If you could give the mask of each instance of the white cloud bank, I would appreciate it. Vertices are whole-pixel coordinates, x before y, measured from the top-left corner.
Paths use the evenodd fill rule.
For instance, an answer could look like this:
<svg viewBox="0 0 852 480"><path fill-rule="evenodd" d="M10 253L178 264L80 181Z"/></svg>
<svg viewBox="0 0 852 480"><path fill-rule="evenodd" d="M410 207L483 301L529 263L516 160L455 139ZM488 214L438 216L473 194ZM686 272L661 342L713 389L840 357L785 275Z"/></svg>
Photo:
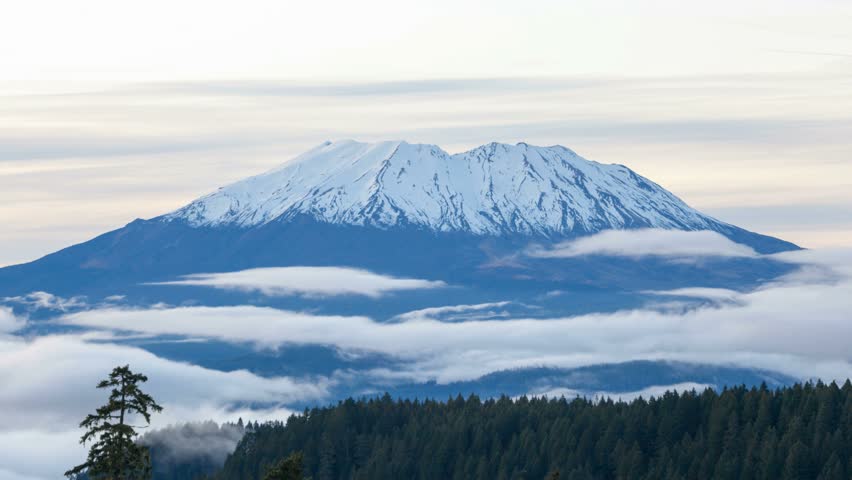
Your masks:
<svg viewBox="0 0 852 480"><path fill-rule="evenodd" d="M322 297L344 295L359 295L376 298L390 292L408 290L440 288L446 286L445 282L417 279L399 278L377 274L366 270L340 267L278 267L252 269L234 272L193 274L176 281L157 283L163 285L205 286L221 289L251 292L256 291L268 296L282 296L299 295L311 297Z"/></svg>
<svg viewBox="0 0 852 480"><path fill-rule="evenodd" d="M284 418L291 412L282 405L299 401L320 401L327 397L332 380L325 378L297 379L285 377L263 378L244 371L224 372L164 359L137 348L85 341L79 336L56 335L27 340L14 337L0 337L0 427L0 479L37 478L49 479L60 478L63 471L85 459L85 450L76 443L80 434L77 423L104 401L108 393L93 387L116 365L129 364L133 370L149 375L150 380L143 388L162 404L166 410L152 419L155 427L175 422L209 420L234 421L240 416L247 419ZM250 405L266 405L265 410L250 410Z"/></svg>
<svg viewBox="0 0 852 480"><path fill-rule="evenodd" d="M546 258L562 258L589 255L603 255L629 257L659 256L666 257L696 257L711 256L734 257L750 257L758 255L750 247L736 243L716 232L710 231L688 231L657 229L641 229L637 230L607 230L597 234L559 243L551 248L534 248L527 253L531 256Z"/></svg>
<svg viewBox="0 0 852 480"><path fill-rule="evenodd" d="M831 270L843 280L817 283L779 282L749 293L724 292L725 302L687 311L636 310L548 319L513 318L502 320L479 320L451 323L438 321L427 316L398 323L379 323L365 317L320 316L252 306L224 307L190 307L149 310L105 309L68 314L60 322L108 330L118 329L147 334L167 334L214 338L232 342L251 342L267 346L290 344L320 344L348 351L371 351L389 355L408 361L407 366L393 371L378 369L371 373L389 378L434 379L443 382L472 379L497 370L542 365L569 367L642 359L665 359L739 365L770 369L802 378L845 379L852 373L848 343L852 330L849 314L852 309L852 282L842 266ZM823 267L830 268L839 257L818 258L811 252L802 252L802 256L788 255L788 259L806 262L823 261ZM706 290L673 292L708 295ZM711 296L721 296L721 291L710 291Z"/></svg>
<svg viewBox="0 0 852 480"><path fill-rule="evenodd" d="M12 333L22 328L26 325L26 321L16 316L10 308L0 307L0 335L6 333Z"/></svg>

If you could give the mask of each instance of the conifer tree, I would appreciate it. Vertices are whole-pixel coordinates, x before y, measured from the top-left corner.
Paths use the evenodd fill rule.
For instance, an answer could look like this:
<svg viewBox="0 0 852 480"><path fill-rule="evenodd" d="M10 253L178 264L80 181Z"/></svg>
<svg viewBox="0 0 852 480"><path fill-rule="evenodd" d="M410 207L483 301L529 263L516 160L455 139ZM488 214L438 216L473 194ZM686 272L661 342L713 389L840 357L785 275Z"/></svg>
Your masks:
<svg viewBox="0 0 852 480"><path fill-rule="evenodd" d="M267 471L262 480L302 480L303 476L302 472L303 468L303 456L301 452L297 452L291 454Z"/></svg>
<svg viewBox="0 0 852 480"><path fill-rule="evenodd" d="M778 389L733 387L721 391L689 392L630 402L524 398L468 399L456 396L445 402L393 400L389 396L345 401L335 406L311 409L286 421L254 425L227 460L217 480L262 480L266 467L297 450L304 453L304 477L360 480L439 479L489 480L548 479L558 470L561 480L628 479L650 480L703 479L769 480L800 479L829 480L852 478L852 383L841 388L818 383ZM162 480L192 480L190 476Z"/></svg>
<svg viewBox="0 0 852 480"><path fill-rule="evenodd" d="M79 424L85 431L79 443L84 444L93 441L86 462L67 471L64 475L72 479L87 478L94 480L139 480L151 478L151 464L148 449L133 442L137 435L136 428L128 422L139 416L149 425L152 413L162 411L162 407L156 403L152 397L140 390L139 384L149 380L145 375L134 373L126 365L113 369L108 378L102 381L96 387L100 389L112 389L107 404L96 409L95 414L90 414Z"/></svg>

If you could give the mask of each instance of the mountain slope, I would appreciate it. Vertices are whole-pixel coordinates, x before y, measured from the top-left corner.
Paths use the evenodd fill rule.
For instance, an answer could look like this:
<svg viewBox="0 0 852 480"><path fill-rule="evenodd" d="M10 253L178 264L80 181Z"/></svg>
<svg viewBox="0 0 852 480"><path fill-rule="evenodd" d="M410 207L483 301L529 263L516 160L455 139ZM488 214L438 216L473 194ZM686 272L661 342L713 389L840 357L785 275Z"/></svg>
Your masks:
<svg viewBox="0 0 852 480"><path fill-rule="evenodd" d="M554 236L592 233L607 229L650 227L689 230L728 230L730 226L698 212L658 185L621 165L605 165L586 160L562 146L538 147L525 144L510 145L493 143L451 156L435 145L417 145L404 142L384 142L372 144L343 141L335 143L327 142L277 169L230 185L164 217L168 221L184 220L194 226L229 226L250 227L303 214L328 223L377 226L385 228L408 224L439 231L463 231L481 235L516 234Z"/></svg>
<svg viewBox="0 0 852 480"><path fill-rule="evenodd" d="M436 146L391 142L371 144L345 141L326 143L269 172L229 185L176 211L150 220L137 220L124 227L30 263L0 269L0 298L40 290L55 293L108 295L161 287L144 287L149 282L172 280L181 275L274 266L345 266L370 269L387 274L439 280L484 289L517 292L534 284L546 289L583 288L612 289L693 286L745 287L790 270L760 258L720 260L712 268L653 260L636 261L619 258L536 259L517 256L532 243L542 245L610 229L659 228L685 230L713 230L762 254L799 248L790 243L744 230L700 213L658 185L620 165L604 165L586 160L563 147L491 144L451 156ZM514 258L510 265L499 266L504 258Z"/></svg>
<svg viewBox="0 0 852 480"><path fill-rule="evenodd" d="M642 308L700 308L713 300L695 299L669 301L650 292L696 287L748 290L792 271L796 266L762 255L703 257L694 261L674 261L666 256L630 257L595 254L560 258L530 254L559 242L603 230L651 227L684 230L714 230L761 253L795 249L795 245L720 222L693 209L661 187L622 166L592 163L561 147L491 144L453 156L436 147L395 142L365 144L348 141L323 145L270 172L225 187L174 212L148 220L140 220L32 262L0 269L0 303L29 318L27 334L63 332L79 327L50 321L65 310L31 307L14 299L36 291L79 300L79 308L148 308L161 305L259 306L324 315L359 317L395 323L407 313L468 305L507 304L493 318L555 319L575 315ZM287 345L273 351L259 351L256 344L208 338L200 342L165 337L138 341L131 334L126 341L159 356L219 370L247 369L262 375L330 375L339 372L406 369L405 360L373 351L351 355L325 343ZM393 277L439 281L446 287L391 292L380 298L361 296L267 295L262 292L167 284L185 275L287 266L353 267ZM521 394L545 380L557 387L574 385L557 372L527 369L451 385L465 392L508 391ZM387 379L356 375L339 386L342 396L398 387L399 394L425 396L446 393L444 384L387 385ZM593 376L615 391L642 377L652 385L666 385L667 371L650 364L632 370L622 365L614 369L627 374L610 378L600 369ZM725 383L751 382L755 377L748 368L726 374ZM687 376L695 382L715 373L703 367Z"/></svg>

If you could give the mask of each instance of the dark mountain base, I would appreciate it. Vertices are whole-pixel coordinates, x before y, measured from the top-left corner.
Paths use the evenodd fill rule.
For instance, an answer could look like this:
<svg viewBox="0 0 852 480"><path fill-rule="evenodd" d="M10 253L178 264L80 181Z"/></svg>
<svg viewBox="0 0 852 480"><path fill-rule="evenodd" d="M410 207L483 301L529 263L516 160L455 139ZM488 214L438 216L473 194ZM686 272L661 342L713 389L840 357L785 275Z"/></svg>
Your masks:
<svg viewBox="0 0 852 480"><path fill-rule="evenodd" d="M251 229L223 228L195 228L179 222L137 220L123 228L47 256L34 262L0 269L0 297L44 291L60 295L86 295L94 299L122 293L137 303L164 301L174 297L162 286L142 285L149 282L170 281L187 274L234 271L260 267L291 266L344 266L368 269L383 274L446 281L449 285L466 287L482 292L505 292L520 295L558 290L597 292L624 292L697 286L733 288L748 288L793 270L790 265L763 258L705 258L698 262L680 262L657 258L638 259L589 256L570 258L534 258L523 254L533 244L544 245L564 240L526 237L486 237L457 233L440 233L414 228L385 229L320 223L308 217L297 217ZM771 252L798 248L786 242L734 228L731 235L761 251ZM203 303L229 297L220 291L192 292Z"/></svg>

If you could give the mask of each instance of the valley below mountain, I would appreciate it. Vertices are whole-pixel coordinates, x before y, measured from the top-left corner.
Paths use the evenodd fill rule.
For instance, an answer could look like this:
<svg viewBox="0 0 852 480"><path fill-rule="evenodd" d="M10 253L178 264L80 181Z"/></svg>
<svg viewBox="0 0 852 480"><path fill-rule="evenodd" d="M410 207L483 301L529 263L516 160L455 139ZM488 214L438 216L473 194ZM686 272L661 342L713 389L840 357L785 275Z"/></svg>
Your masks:
<svg viewBox="0 0 852 480"><path fill-rule="evenodd" d="M368 144L347 140L322 144L268 172L223 187L172 212L126 226L30 263L0 269L0 297L11 310L30 319L23 331L35 335L113 331L113 341L175 361L188 362L219 371L246 370L261 376L313 377L326 384L327 399L385 391L414 398L451 394L522 394L566 389L579 392L629 392L666 384L788 384L798 377L765 364L717 362L715 354L667 353L661 344L613 356L600 347L587 348L573 327L601 315L621 328L626 317L634 329L686 315L707 315L748 303L764 286L795 273L801 266L783 256L800 250L795 244L739 228L699 212L659 185L621 165L608 165L586 160L567 148L492 143L453 155L436 146L393 141ZM594 342L622 342L600 325L580 328ZM386 342L414 342L409 350L396 348ZM483 328L508 335L504 338L479 333ZM289 402L297 408L311 402ZM352 331L347 339L335 332ZM495 352L505 344L505 357Z"/></svg>

